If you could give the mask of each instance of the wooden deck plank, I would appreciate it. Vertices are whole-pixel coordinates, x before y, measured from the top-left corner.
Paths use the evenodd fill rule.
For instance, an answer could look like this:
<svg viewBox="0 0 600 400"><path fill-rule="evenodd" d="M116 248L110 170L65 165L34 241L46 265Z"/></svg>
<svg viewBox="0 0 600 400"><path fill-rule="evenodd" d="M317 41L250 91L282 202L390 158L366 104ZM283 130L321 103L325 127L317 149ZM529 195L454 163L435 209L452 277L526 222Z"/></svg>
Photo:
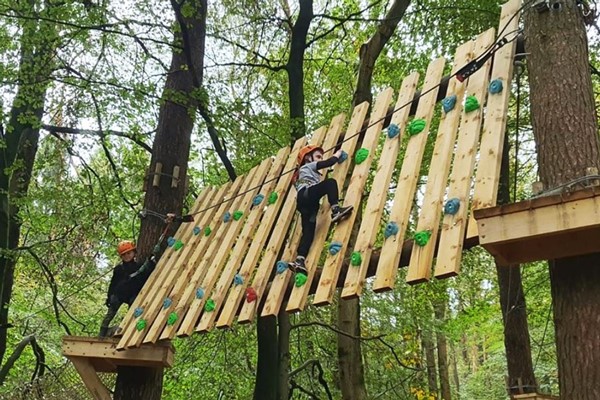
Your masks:
<svg viewBox="0 0 600 400"><path fill-rule="evenodd" d="M443 199L448 180L451 162L462 109L462 101L457 100L455 108L447 113L443 113L441 121L439 126L427 180L426 189L423 200L416 231L431 231L431 238L425 246L413 246L406 281L411 284L430 280L433 261L433 256L440 224ZM457 48L452 69L453 74L473 59L474 41L470 41ZM456 79L451 79L448 84L447 97L455 95L457 99L463 99L467 82L460 82ZM391 276L385 276L376 282L376 290L390 289L395 280L395 274ZM399 240L403 240L403 236Z"/></svg>
<svg viewBox="0 0 600 400"><path fill-rule="evenodd" d="M435 277L440 278L454 276L459 273L465 231L468 219L469 195L481 128L486 95L488 86L491 60L489 60L468 80L467 93L476 97L480 103L480 108L468 113L464 111L460 126L448 192L448 199L457 198L461 203L456 215L444 214L435 270ZM477 55L482 54L495 42L495 29L490 29L478 38L475 46Z"/></svg>

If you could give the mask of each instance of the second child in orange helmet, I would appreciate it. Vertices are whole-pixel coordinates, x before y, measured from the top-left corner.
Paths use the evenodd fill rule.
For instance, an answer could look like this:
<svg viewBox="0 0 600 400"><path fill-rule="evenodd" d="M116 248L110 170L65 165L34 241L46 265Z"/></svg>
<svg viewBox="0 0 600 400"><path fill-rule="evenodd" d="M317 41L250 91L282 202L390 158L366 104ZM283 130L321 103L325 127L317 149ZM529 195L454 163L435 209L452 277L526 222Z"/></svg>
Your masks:
<svg viewBox="0 0 600 400"><path fill-rule="evenodd" d="M290 268L297 273L308 274L305 264L305 261L313 241L315 232L317 215L320 207L320 201L322 197L326 196L331 207L331 217L333 223L340 221L352 212L352 206L346 207L339 206L339 193L336 179L328 178L322 181L322 175L319 171L335 165L339 160L343 150L339 150L331 157L323 161L324 150L320 147L308 145L299 151L298 160L299 167L295 181L295 187L297 191L297 210L301 213L302 235L297 252L296 260L290 263Z"/></svg>

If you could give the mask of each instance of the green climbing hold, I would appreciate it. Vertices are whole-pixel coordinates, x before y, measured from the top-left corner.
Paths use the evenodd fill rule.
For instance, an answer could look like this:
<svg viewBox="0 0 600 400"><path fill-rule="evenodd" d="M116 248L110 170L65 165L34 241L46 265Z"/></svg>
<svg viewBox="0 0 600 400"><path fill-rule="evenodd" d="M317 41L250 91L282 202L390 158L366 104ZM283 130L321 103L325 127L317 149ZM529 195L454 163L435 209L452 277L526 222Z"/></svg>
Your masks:
<svg viewBox="0 0 600 400"><path fill-rule="evenodd" d="M465 112L469 113L470 112L474 111L480 108L479 102L477 98L473 95L469 95L471 96L468 96L465 102Z"/></svg>
<svg viewBox="0 0 600 400"><path fill-rule="evenodd" d="M210 227L208 227L208 226L204 228L204 234L205 236L209 236L210 235L212 231Z"/></svg>
<svg viewBox="0 0 600 400"><path fill-rule="evenodd" d="M277 201L278 197L278 193L274 191L274 192L271 193L268 198L268 204L271 205L275 203Z"/></svg>
<svg viewBox="0 0 600 400"><path fill-rule="evenodd" d="M243 215L243 211L239 210L233 213L233 218L236 222L237 221L241 219Z"/></svg>
<svg viewBox="0 0 600 400"><path fill-rule="evenodd" d="M215 310L216 306L216 304L214 300L212 299L210 299L206 302L205 307L205 311L207 312L211 312Z"/></svg>
<svg viewBox="0 0 600 400"><path fill-rule="evenodd" d="M423 119L415 119L409 124L408 128L408 132L411 137L420 133L424 130L426 125L426 121Z"/></svg>
<svg viewBox="0 0 600 400"><path fill-rule="evenodd" d="M296 273L295 276L295 285L296 287L300 287L304 285L307 281L308 279L307 275L306 275L302 273Z"/></svg>
<svg viewBox="0 0 600 400"><path fill-rule="evenodd" d="M414 239L415 243L419 246L426 246L431 236L431 232L429 231L421 231L416 233L415 232Z"/></svg>
<svg viewBox="0 0 600 400"><path fill-rule="evenodd" d="M369 154L369 150L365 148L362 148L358 150L355 155L355 160L356 164L360 164L366 160Z"/></svg>
<svg viewBox="0 0 600 400"><path fill-rule="evenodd" d="M145 329L147 324L147 323L145 319L141 319L137 321L136 326L137 331L141 331Z"/></svg>
<svg viewBox="0 0 600 400"><path fill-rule="evenodd" d="M183 249L184 243L180 240L179 239L174 243L173 248L175 251L180 250L182 247Z"/></svg>
<svg viewBox="0 0 600 400"><path fill-rule="evenodd" d="M351 255L351 265L354 266L360 266L362 263L362 257L360 252L356 251L354 251Z"/></svg>
<svg viewBox="0 0 600 400"><path fill-rule="evenodd" d="M171 326L174 325L178 318L177 313L175 312L171 312L168 317L167 321L167 325Z"/></svg>

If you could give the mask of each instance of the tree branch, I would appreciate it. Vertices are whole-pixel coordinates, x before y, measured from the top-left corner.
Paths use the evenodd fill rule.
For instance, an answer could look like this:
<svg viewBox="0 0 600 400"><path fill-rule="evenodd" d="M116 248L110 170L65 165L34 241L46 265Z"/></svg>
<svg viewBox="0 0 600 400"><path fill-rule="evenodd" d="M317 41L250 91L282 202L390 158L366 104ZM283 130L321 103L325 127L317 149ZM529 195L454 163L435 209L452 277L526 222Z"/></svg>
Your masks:
<svg viewBox="0 0 600 400"><path fill-rule="evenodd" d="M124 132L112 130L96 130L72 128L60 126L51 125L47 124L42 124L42 128L52 134L55 133L60 133L80 135L84 135L97 136L101 138L108 136L113 136L122 137L130 140L141 147L149 153L152 154L152 149L149 145L135 137L135 136ZM152 132L147 132L149 133L144 133L144 135L148 135Z"/></svg>

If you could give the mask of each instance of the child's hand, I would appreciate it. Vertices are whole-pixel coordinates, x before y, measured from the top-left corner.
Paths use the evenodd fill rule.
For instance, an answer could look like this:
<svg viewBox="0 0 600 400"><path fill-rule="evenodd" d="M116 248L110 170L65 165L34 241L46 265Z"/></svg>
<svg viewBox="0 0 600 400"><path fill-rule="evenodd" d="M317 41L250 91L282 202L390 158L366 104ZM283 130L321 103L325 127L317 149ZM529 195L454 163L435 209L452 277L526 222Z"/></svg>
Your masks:
<svg viewBox="0 0 600 400"><path fill-rule="evenodd" d="M341 158L343 150L342 152L342 149L339 149L339 150L335 152L333 156L339 159Z"/></svg>

